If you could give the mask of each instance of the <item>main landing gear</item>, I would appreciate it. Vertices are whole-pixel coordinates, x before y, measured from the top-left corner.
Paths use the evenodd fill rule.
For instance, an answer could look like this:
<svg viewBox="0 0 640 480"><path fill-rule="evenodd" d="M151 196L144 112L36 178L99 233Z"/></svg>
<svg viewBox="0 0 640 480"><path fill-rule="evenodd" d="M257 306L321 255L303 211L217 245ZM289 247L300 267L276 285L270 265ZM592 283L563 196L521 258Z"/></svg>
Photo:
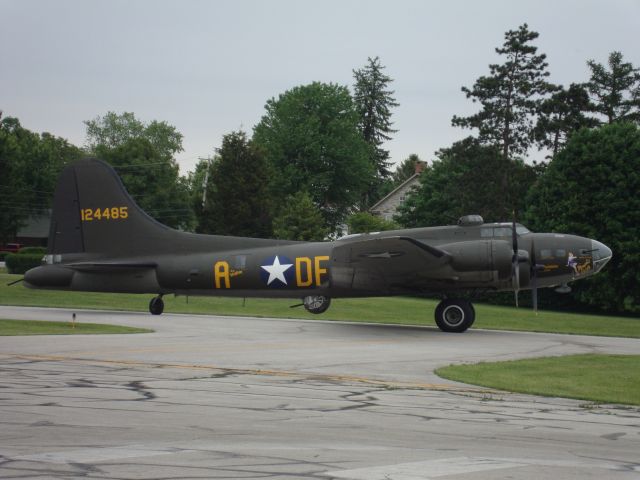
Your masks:
<svg viewBox="0 0 640 480"><path fill-rule="evenodd" d="M435 312L435 320L437 325L442 331L459 333L465 331L472 326L475 320L475 310L471 302L465 299L444 299L437 306Z"/></svg>
<svg viewBox="0 0 640 480"><path fill-rule="evenodd" d="M161 294L156 297L152 298L149 304L149 310L152 315L159 315L163 313L164 307L164 303L162 299L162 294Z"/></svg>
<svg viewBox="0 0 640 480"><path fill-rule="evenodd" d="M303 305L306 310L311 313L316 314L320 314L325 312L329 308L331 301L330 297L323 296L317 295L319 296L310 296L304 297L303 301Z"/></svg>

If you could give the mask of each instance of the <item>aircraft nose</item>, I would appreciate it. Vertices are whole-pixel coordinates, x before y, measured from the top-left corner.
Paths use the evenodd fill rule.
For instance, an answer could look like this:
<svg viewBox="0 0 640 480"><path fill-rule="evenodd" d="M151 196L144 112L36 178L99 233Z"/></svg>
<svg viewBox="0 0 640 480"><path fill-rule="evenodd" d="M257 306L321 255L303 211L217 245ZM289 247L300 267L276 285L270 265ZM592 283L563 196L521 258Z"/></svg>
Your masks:
<svg viewBox="0 0 640 480"><path fill-rule="evenodd" d="M612 250L608 247L602 243L595 240L591 240L592 247L592 253L594 270L596 273L600 271L612 257Z"/></svg>

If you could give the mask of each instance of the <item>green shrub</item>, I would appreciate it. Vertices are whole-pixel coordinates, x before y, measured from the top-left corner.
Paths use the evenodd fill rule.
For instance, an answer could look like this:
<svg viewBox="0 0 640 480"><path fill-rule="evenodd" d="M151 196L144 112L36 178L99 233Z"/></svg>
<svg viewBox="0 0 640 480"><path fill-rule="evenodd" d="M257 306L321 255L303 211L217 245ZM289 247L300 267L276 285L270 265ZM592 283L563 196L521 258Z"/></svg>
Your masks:
<svg viewBox="0 0 640 480"><path fill-rule="evenodd" d="M4 261L6 256L10 253L8 252L0 252L0 261Z"/></svg>
<svg viewBox="0 0 640 480"><path fill-rule="evenodd" d="M20 254L36 254L45 255L47 250L46 247L40 247L37 246L33 247L25 247L21 248L18 252Z"/></svg>
<svg viewBox="0 0 640 480"><path fill-rule="evenodd" d="M20 253L18 254L10 254L5 257L5 263L9 274L23 274L30 269L41 265L43 254L31 253L24 254Z"/></svg>

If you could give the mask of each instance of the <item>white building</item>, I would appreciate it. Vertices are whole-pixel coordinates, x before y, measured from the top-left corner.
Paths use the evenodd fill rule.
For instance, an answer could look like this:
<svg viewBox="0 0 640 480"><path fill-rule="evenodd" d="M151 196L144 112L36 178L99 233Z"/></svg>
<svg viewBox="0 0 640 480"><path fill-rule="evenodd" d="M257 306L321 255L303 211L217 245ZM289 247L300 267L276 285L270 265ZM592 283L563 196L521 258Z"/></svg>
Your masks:
<svg viewBox="0 0 640 480"><path fill-rule="evenodd" d="M386 220L393 220L393 218L397 213L399 206L403 204L407 196L413 188L419 186L419 177L426 165L423 162L417 162L414 175L409 178L372 206L369 210L371 214L381 217Z"/></svg>

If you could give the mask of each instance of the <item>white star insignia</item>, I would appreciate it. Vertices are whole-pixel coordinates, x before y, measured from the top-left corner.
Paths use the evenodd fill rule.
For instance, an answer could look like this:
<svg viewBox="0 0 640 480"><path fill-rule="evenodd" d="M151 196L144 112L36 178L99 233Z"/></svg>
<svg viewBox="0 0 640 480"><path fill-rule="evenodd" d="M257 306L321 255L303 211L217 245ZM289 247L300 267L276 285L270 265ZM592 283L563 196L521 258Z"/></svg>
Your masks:
<svg viewBox="0 0 640 480"><path fill-rule="evenodd" d="M280 264L278 256L276 256L272 265L266 265L260 267L269 273L269 277L267 283L269 286L275 279L280 280L283 284L288 285L284 275L284 272L288 270L294 264Z"/></svg>

